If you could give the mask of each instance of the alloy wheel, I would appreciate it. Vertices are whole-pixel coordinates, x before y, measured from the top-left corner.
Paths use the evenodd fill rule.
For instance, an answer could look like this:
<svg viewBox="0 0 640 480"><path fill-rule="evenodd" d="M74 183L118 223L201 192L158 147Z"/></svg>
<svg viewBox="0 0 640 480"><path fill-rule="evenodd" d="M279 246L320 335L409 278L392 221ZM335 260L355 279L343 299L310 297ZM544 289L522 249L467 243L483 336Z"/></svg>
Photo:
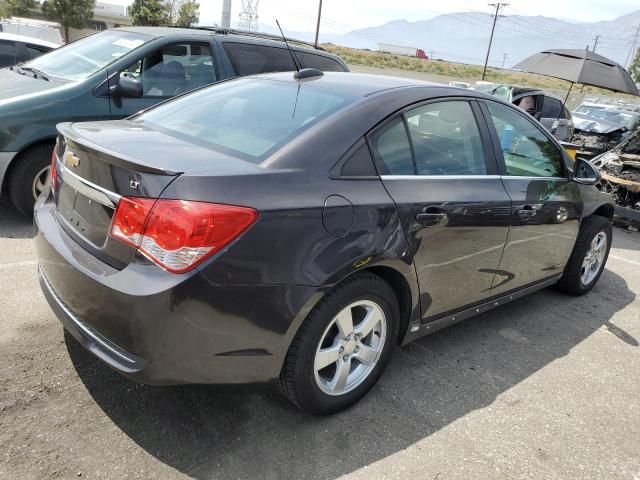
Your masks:
<svg viewBox="0 0 640 480"><path fill-rule="evenodd" d="M314 372L317 386L326 394L335 396L345 394L359 386L371 374L378 362L384 348L387 329L387 320L384 312L380 305L372 301L366 300L360 300L349 305L340 311L332 320L321 337L314 359Z"/></svg>
<svg viewBox="0 0 640 480"><path fill-rule="evenodd" d="M32 183L32 192L34 199L37 199L42 192L49 188L50 184L50 178L49 176L50 166L46 166L39 171L35 176Z"/></svg>
<svg viewBox="0 0 640 480"><path fill-rule="evenodd" d="M581 281L583 285L588 285L596 278L602 267L607 249L607 237L606 233L601 231L594 236L586 253L583 262L581 270Z"/></svg>

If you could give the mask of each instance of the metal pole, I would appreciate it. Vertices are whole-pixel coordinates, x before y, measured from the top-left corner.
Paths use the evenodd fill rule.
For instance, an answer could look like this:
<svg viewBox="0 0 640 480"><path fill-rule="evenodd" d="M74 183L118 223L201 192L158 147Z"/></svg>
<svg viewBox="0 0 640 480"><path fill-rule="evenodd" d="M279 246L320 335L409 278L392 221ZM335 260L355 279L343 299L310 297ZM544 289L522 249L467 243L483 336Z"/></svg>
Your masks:
<svg viewBox="0 0 640 480"><path fill-rule="evenodd" d="M322 0L319 0L319 5L318 12L316 29L314 47L317 48L318 46L318 42L319 32L321 17L322 4Z"/></svg>
<svg viewBox="0 0 640 480"><path fill-rule="evenodd" d="M596 49L600 35L596 35L595 38L594 46L593 47L592 52L595 52L596 50Z"/></svg>
<svg viewBox="0 0 640 480"><path fill-rule="evenodd" d="M503 54L503 59L501 69L504 69L505 63L508 56L508 54L506 53Z"/></svg>
<svg viewBox="0 0 640 480"><path fill-rule="evenodd" d="M495 12L492 27L489 44L487 50L483 71L482 75L481 80L484 80L485 78L491 47L495 28L496 22L498 17L499 11L502 6L506 6L509 4L503 3L498 3L494 4L488 4L491 6L495 6Z"/></svg>

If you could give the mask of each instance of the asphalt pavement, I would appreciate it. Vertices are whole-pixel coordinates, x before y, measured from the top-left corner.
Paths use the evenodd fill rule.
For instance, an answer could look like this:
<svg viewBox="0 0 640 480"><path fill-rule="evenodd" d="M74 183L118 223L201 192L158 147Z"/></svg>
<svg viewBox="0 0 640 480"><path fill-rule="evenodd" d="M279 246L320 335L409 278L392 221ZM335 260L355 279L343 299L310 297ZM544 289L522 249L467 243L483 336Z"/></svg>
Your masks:
<svg viewBox="0 0 640 480"><path fill-rule="evenodd" d="M549 288L396 350L389 367L380 382L361 403L343 413L327 418L312 417L294 410L270 385L231 387L218 386L148 387L126 380L92 357L63 330L39 291L30 222L0 200L0 479L80 478L205 479L332 479L336 478L505 479L640 479L640 234L616 228L610 259L597 287L586 297L573 298Z"/></svg>

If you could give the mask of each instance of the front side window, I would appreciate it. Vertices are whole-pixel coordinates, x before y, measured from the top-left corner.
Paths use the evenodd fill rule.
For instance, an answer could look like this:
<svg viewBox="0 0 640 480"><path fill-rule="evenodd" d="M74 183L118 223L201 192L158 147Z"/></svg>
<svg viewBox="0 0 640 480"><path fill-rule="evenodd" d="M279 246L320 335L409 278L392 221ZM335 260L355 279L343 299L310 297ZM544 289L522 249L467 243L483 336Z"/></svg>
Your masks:
<svg viewBox="0 0 640 480"><path fill-rule="evenodd" d="M494 102L486 102L491 115L492 121L497 131L506 166L507 175L518 176L545 177L563 177L562 154L558 147L530 120L511 108Z"/></svg>
<svg viewBox="0 0 640 480"><path fill-rule="evenodd" d="M121 75L141 79L144 97L171 97L214 82L218 79L214 61L209 46L205 44L187 43L166 45L139 60L127 68Z"/></svg>
<svg viewBox="0 0 640 480"><path fill-rule="evenodd" d="M223 42L223 47L228 57L237 76L243 76L263 73L274 72L293 71L295 68L290 52L285 48L273 47L261 45L236 43L237 42Z"/></svg>
<svg viewBox="0 0 640 480"><path fill-rule="evenodd" d="M483 175L487 173L484 152L479 130L473 112L469 103L465 101L448 101L428 104L409 111L405 114L414 152L416 166L418 175Z"/></svg>
<svg viewBox="0 0 640 480"><path fill-rule="evenodd" d="M29 44L25 44L26 52L27 52L28 60L31 60L40 56L45 53L46 53L52 50L51 48L37 45Z"/></svg>
<svg viewBox="0 0 640 480"><path fill-rule="evenodd" d="M401 117L397 117L372 135L370 139L375 156L376 162L380 175L415 175L410 143L404 123Z"/></svg>
<svg viewBox="0 0 640 480"><path fill-rule="evenodd" d="M148 127L187 141L253 162L258 163L282 146L321 120L354 102L357 97L307 85L263 79L238 79L200 90L161 105L139 115L135 120Z"/></svg>
<svg viewBox="0 0 640 480"><path fill-rule="evenodd" d="M154 37L137 33L122 31L106 31L79 40L54 50L29 62L25 66L41 71L46 75L59 78L64 80L75 81L85 79L132 50L153 39Z"/></svg>

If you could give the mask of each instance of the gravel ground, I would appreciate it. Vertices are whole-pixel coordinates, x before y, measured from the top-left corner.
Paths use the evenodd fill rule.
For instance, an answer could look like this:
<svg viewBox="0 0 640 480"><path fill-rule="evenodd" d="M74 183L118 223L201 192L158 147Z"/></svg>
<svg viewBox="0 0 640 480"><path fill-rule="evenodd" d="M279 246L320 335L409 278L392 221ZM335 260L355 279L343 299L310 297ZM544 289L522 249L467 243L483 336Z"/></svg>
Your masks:
<svg viewBox="0 0 640 480"><path fill-rule="evenodd" d="M330 418L316 418L294 411L270 386L226 387L146 387L124 379L91 356L65 333L38 290L30 223L0 201L0 451L0 479L89 478L220 479L401 478L451 479L466 478L640 479L640 301L640 234L617 229L608 266L595 290L584 298L572 298L548 289L418 341L397 351L379 385L355 408Z"/></svg>

